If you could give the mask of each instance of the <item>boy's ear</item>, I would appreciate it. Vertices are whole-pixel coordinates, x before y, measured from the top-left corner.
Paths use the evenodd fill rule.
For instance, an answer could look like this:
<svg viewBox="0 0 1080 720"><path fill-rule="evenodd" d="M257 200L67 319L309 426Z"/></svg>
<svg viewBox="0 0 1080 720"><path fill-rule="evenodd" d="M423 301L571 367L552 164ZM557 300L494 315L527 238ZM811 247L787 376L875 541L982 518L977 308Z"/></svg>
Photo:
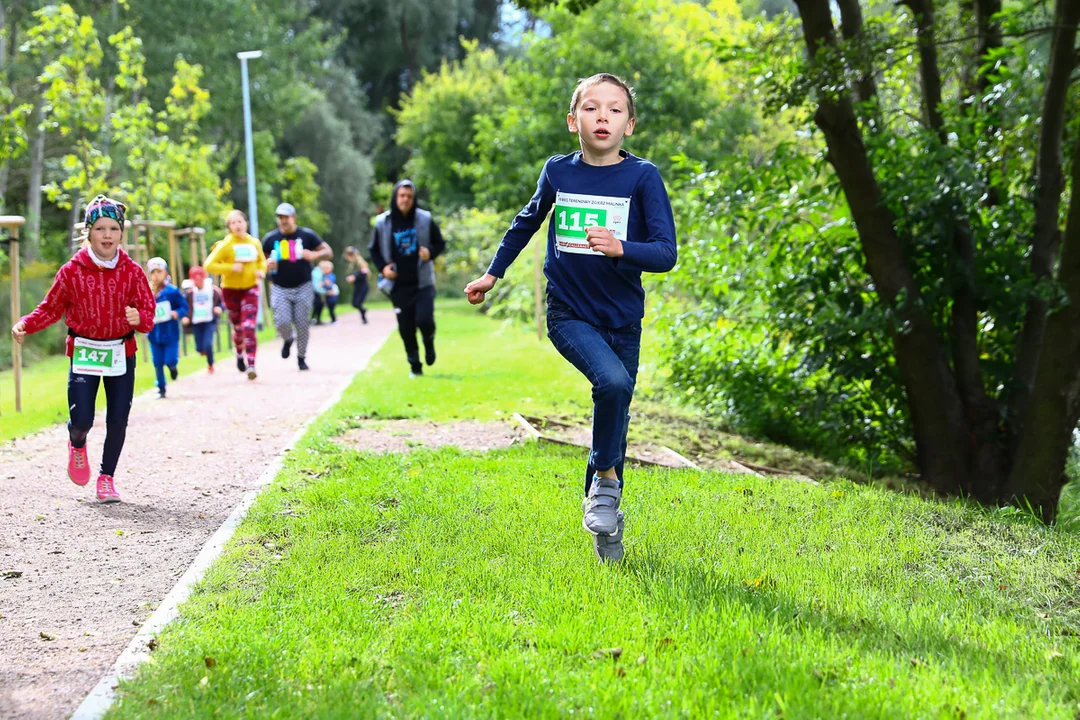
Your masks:
<svg viewBox="0 0 1080 720"><path fill-rule="evenodd" d="M636 125L636 118L631 118L624 133L624 136L628 137L632 135Z"/></svg>
<svg viewBox="0 0 1080 720"><path fill-rule="evenodd" d="M577 125L576 120L572 114L568 113L567 118L567 123L569 132L574 134L578 134L578 129Z"/></svg>

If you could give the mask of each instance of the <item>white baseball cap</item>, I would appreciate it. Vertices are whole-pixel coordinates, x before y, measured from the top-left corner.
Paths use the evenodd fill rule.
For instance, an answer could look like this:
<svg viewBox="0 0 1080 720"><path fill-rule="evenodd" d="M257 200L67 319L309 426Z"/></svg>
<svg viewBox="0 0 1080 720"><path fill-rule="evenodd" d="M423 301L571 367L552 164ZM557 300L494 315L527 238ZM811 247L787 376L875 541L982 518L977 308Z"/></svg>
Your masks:
<svg viewBox="0 0 1080 720"><path fill-rule="evenodd" d="M159 269L168 272L168 267L167 263L162 257L155 257L147 260L147 270Z"/></svg>
<svg viewBox="0 0 1080 720"><path fill-rule="evenodd" d="M296 216L296 209L291 203L280 203L275 210L275 216Z"/></svg>

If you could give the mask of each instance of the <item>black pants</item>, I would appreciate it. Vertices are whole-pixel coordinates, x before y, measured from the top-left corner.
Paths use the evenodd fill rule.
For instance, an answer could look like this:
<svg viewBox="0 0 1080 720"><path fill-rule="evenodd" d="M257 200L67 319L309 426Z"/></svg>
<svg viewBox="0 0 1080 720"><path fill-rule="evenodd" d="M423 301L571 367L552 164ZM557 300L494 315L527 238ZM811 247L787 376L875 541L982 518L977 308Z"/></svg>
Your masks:
<svg viewBox="0 0 1080 720"><path fill-rule="evenodd" d="M391 299L394 305L400 334L404 344L408 361L413 372L422 372L422 367L416 333L420 330L429 366L433 363L435 354L434 341L436 327L434 317L435 287L426 288L402 287L395 286L391 294Z"/></svg>
<svg viewBox="0 0 1080 720"><path fill-rule="evenodd" d="M355 279L351 303L353 307L360 311L362 322L366 322L366 309L363 304L369 292L369 288L366 276L358 272Z"/></svg>
<svg viewBox="0 0 1080 720"><path fill-rule="evenodd" d="M104 377L76 374L69 370L68 399L70 409L69 436L73 446L80 448L85 447L88 434L94 423L96 400L99 386L103 381L107 400L106 433L100 473L113 476L125 442L129 415L134 394L136 356L129 356L127 360L127 369L124 376Z"/></svg>

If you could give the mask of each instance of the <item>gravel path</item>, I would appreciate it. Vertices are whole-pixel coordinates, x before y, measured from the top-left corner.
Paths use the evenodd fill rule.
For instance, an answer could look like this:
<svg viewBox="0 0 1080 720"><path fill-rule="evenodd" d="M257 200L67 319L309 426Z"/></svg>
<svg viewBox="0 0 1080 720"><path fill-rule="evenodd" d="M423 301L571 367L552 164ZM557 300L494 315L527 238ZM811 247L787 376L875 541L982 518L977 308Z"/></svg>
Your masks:
<svg viewBox="0 0 1080 720"><path fill-rule="evenodd" d="M168 401L149 393L135 399L125 448L116 478L123 503L99 506L94 499L94 481L80 489L66 477L66 430L62 425L0 447L0 643L5 661L0 669L0 718L56 718L69 716L107 670L210 537L293 434L381 346L396 325L391 310L369 311L370 324L363 327L355 314L346 315L336 326L313 327L308 356L312 371L300 374L293 359L281 360L278 340L259 347L259 378L253 383L237 372L231 355L223 353L214 376L201 372L170 383ZM92 467L97 470L104 433L104 413L100 410L89 442ZM58 376L55 391L65 393L65 377ZM138 372L154 372L148 363L140 363Z"/></svg>

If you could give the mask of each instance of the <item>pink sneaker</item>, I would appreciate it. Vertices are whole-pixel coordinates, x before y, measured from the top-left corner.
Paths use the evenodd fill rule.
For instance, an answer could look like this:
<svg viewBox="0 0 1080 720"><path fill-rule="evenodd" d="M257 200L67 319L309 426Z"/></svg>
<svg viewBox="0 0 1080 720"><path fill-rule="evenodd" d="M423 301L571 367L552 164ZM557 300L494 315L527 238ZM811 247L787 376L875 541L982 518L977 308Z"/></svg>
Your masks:
<svg viewBox="0 0 1080 720"><path fill-rule="evenodd" d="M100 474L97 480L97 497L100 503L111 503L120 502L120 498L115 488L114 478L110 475Z"/></svg>
<svg viewBox="0 0 1080 720"><path fill-rule="evenodd" d="M75 448L69 440L68 446L69 450L68 469L69 478L76 484L80 486L84 486L89 482L90 476L89 462L86 447L80 448Z"/></svg>

